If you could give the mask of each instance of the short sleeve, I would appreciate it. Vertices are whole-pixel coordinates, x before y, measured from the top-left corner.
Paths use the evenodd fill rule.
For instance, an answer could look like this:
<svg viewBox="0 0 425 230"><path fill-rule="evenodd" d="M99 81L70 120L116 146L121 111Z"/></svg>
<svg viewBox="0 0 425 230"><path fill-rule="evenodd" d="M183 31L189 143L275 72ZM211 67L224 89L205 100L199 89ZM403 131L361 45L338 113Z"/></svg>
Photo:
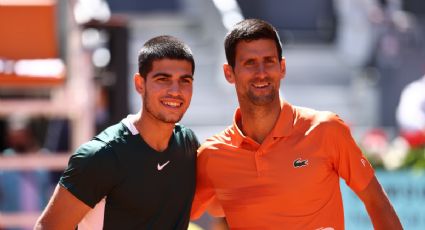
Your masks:
<svg viewBox="0 0 425 230"><path fill-rule="evenodd" d="M332 152L333 165L340 177L344 179L347 185L355 192L359 192L366 188L366 187L374 176L374 171L371 165L360 150L352 136L349 128L336 114L329 123L330 126L328 131L330 132L328 136L330 142L334 142L330 145L333 149L329 151Z"/></svg>
<svg viewBox="0 0 425 230"><path fill-rule="evenodd" d="M60 179L59 184L68 190L76 197L92 208L103 198L107 195L116 184L119 183L120 177L119 173L118 160L112 149L102 142L93 140L81 146L70 158L67 168Z"/></svg>
<svg viewBox="0 0 425 230"><path fill-rule="evenodd" d="M219 216L224 216L224 212L221 206L217 200L215 193L214 188L209 178L207 173L208 155L207 151L201 146L198 150L197 168L196 185L196 190L191 212L191 219L197 219L207 210L210 215L218 217Z"/></svg>

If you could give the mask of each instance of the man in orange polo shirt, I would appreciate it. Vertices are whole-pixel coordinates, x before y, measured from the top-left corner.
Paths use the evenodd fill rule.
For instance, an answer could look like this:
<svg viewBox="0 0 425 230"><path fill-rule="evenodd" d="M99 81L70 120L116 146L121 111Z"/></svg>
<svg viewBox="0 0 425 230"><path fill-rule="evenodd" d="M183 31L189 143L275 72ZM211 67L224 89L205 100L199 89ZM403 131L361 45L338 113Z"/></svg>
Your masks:
<svg viewBox="0 0 425 230"><path fill-rule="evenodd" d="M401 224L385 193L375 177L372 167L364 157L351 136L349 129L336 114L293 106L279 97L280 82L284 77L286 72L280 39L275 28L263 20L249 19L238 23L225 37L225 47L227 62L223 67L224 73L228 82L235 85L240 108L236 110L233 125L207 140L198 151L197 180L197 188L191 216L196 219L206 210L216 216L225 216L231 229L344 229L343 207L339 183L340 177L344 179L349 187L358 195L366 207L375 229L402 229Z"/></svg>

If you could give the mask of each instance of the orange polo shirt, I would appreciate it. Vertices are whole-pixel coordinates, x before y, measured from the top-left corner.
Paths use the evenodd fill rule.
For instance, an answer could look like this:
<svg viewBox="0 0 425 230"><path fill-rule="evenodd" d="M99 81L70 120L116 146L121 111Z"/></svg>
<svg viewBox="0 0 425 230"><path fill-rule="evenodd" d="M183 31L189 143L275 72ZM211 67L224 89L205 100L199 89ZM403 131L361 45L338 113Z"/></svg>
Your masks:
<svg viewBox="0 0 425 230"><path fill-rule="evenodd" d="M344 229L344 219L342 201L339 183L342 177L353 191L362 191L369 183L374 175L374 171L357 146L350 133L349 129L337 115L329 112L321 112L310 109L292 106L286 102L282 102L282 109L276 125L272 131L260 145L244 135L237 126L241 118L240 109L236 111L233 125L209 139L198 149L197 172L197 184L196 193L192 209L192 218L197 219L207 208L211 215L220 216L226 216L230 229Z"/></svg>

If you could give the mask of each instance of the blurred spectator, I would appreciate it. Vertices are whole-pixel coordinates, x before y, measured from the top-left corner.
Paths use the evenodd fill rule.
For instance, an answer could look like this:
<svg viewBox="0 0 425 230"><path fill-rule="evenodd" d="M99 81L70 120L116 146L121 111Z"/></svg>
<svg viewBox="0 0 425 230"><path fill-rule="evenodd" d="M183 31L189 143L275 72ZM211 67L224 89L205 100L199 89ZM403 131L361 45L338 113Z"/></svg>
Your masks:
<svg viewBox="0 0 425 230"><path fill-rule="evenodd" d="M334 4L336 9L338 21L337 40L337 44L340 51L344 57L344 60L349 64L356 67L360 67L366 65L370 60L374 54L373 53L378 41L381 32L378 28L383 23L385 16L384 10L379 0L334 0Z"/></svg>
<svg viewBox="0 0 425 230"><path fill-rule="evenodd" d="M367 154L372 164L372 165L376 166L375 162L380 160L387 150L389 143L389 139L388 135L385 130L384 130L380 128L374 128L372 129L367 131L362 138L360 143L362 147Z"/></svg>
<svg viewBox="0 0 425 230"><path fill-rule="evenodd" d="M425 145L425 75L420 78L408 84L402 91L400 99L396 113L396 116L400 131L400 135L406 139L412 147L419 147Z"/></svg>
<svg viewBox="0 0 425 230"><path fill-rule="evenodd" d="M8 171L0 170L0 212L40 212L47 202L50 190L50 184L49 175L47 171L39 170L12 170ZM30 122L25 116L14 115L7 121L6 134L6 143L8 147L3 153L4 156L21 154L23 155L36 153L41 151L34 134L33 130L31 129Z"/></svg>

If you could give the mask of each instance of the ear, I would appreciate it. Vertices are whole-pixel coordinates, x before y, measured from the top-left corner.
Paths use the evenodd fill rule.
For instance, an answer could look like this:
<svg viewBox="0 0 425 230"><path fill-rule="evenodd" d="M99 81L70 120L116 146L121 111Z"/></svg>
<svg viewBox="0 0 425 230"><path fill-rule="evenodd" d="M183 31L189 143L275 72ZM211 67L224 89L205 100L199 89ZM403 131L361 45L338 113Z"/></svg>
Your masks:
<svg viewBox="0 0 425 230"><path fill-rule="evenodd" d="M133 78L134 82L134 85L136 90L139 94L144 95L145 87L145 81L143 77L138 73L134 74Z"/></svg>
<svg viewBox="0 0 425 230"><path fill-rule="evenodd" d="M285 57L282 57L282 60L280 61L281 79L283 79L286 75L286 61Z"/></svg>
<svg viewBox="0 0 425 230"><path fill-rule="evenodd" d="M235 83L233 68L228 64L226 63L227 64L223 64L223 69L226 80L230 83L233 84Z"/></svg>

